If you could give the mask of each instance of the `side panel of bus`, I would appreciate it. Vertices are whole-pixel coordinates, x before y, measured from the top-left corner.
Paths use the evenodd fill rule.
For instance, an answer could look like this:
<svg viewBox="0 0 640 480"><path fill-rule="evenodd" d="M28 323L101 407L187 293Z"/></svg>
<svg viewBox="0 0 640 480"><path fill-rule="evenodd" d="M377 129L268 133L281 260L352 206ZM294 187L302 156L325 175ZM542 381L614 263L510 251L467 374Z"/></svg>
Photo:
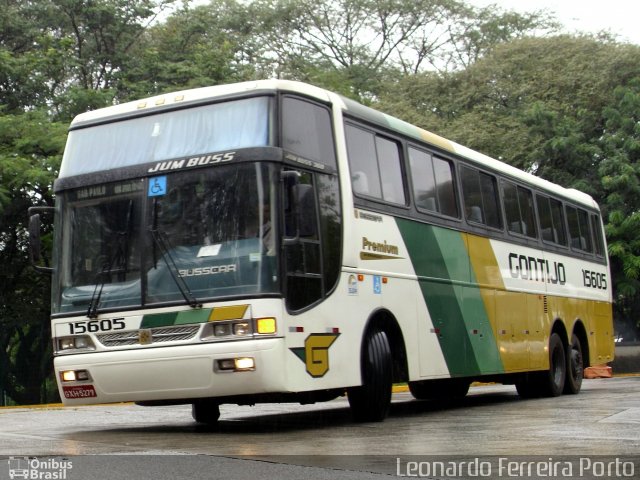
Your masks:
<svg viewBox="0 0 640 480"><path fill-rule="evenodd" d="M340 322L350 349L357 345L367 318L380 309L389 311L401 327L405 341L410 379L493 375L549 369L547 345L554 322L561 321L569 337L578 321L584 325L588 335L589 364L605 363L612 359L611 312L607 289L597 291L584 288L582 281L582 270L607 271L604 266L544 252L445 228L356 209L352 242L359 253L358 266L341 283L337 290L325 303L327 309L341 308L338 317L346 315L349 321ZM341 350L336 343L335 356Z"/></svg>
<svg viewBox="0 0 640 480"><path fill-rule="evenodd" d="M416 271L432 321L438 332L439 343L452 376L472 376L549 369L547 344L554 322L561 321L569 337L577 321L583 323L587 330L591 364L601 364L612 360L611 317L608 288L593 289L584 287L583 271L594 271L602 275L609 275L605 266L443 228L399 219L397 221Z"/></svg>

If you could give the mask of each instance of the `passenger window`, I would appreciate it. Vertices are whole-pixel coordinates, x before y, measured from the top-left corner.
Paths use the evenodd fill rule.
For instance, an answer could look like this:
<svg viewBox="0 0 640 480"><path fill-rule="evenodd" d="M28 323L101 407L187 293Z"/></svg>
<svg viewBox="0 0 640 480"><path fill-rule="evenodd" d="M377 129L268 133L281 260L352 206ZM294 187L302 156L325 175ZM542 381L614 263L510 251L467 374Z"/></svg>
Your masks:
<svg viewBox="0 0 640 480"><path fill-rule="evenodd" d="M540 221L541 233L543 241L554 243L566 247L567 243L564 216L561 202L557 200L538 195L537 194L536 199Z"/></svg>
<svg viewBox="0 0 640 480"><path fill-rule="evenodd" d="M588 215L586 211L578 208L567 206L566 209L567 217L569 228L569 233L572 249L588 252L593 252L588 220Z"/></svg>
<svg viewBox="0 0 640 480"><path fill-rule="evenodd" d="M326 107L297 98L287 96L282 99L282 110L283 148L295 154L331 167L336 168L336 161L330 112Z"/></svg>
<svg viewBox="0 0 640 480"><path fill-rule="evenodd" d="M497 185L496 180L493 176L468 167L463 167L461 171L461 175L465 209L465 216L468 221L474 223L480 223L495 228L501 228L502 226L500 211L498 205Z"/></svg>
<svg viewBox="0 0 640 480"><path fill-rule="evenodd" d="M346 125L346 132L347 148L351 172L351 176L354 193L374 197L381 198L380 176L376 159L376 153L374 133L350 125Z"/></svg>
<svg viewBox="0 0 640 480"><path fill-rule="evenodd" d="M503 190L506 220L507 227L509 232L533 238L537 237L533 204L533 197L531 191L527 189L513 184L509 182L502 182Z"/></svg>
<svg viewBox="0 0 640 480"><path fill-rule="evenodd" d="M406 199L399 145L394 141L364 129L347 124L345 129L348 154L351 171L352 186L354 193L381 199L391 203L406 205Z"/></svg>
<svg viewBox="0 0 640 480"><path fill-rule="evenodd" d="M376 135L376 142L378 162L381 175L383 199L388 202L405 205L406 202L403 179L403 173L400 161L399 147L397 143L382 137Z"/></svg>
<svg viewBox="0 0 640 480"><path fill-rule="evenodd" d="M452 217L458 217L458 211L453 180L453 166L451 162L438 158L420 150L409 147L409 158L412 174L416 206L420 209L436 212Z"/></svg>
<svg viewBox="0 0 640 480"><path fill-rule="evenodd" d="M591 215L591 223L595 245L595 251L596 255L600 256L604 256L605 251L603 235L600 219L600 217L596 215Z"/></svg>
<svg viewBox="0 0 640 480"><path fill-rule="evenodd" d="M452 162L434 157L433 160L434 171L436 182L440 212L451 217L459 217L459 212L455 192L453 166Z"/></svg>

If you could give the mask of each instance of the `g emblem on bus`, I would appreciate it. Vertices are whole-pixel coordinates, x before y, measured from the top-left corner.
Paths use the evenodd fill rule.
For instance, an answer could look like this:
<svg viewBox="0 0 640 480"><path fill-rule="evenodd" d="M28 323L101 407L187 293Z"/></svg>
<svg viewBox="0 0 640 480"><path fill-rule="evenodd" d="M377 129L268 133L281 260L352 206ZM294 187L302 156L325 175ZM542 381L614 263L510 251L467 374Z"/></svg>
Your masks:
<svg viewBox="0 0 640 480"><path fill-rule="evenodd" d="M307 373L311 376L315 378L323 377L329 370L329 347L333 344L340 334L328 333L317 333L309 335L306 339L303 347L290 348L291 351L301 360L305 363Z"/></svg>

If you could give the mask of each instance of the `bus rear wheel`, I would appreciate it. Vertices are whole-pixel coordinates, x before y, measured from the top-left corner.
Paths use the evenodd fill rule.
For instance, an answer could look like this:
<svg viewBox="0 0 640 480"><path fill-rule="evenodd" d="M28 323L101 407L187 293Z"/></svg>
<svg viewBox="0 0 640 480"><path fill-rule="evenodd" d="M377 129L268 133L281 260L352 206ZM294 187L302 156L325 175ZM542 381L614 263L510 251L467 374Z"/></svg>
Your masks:
<svg viewBox="0 0 640 480"><path fill-rule="evenodd" d="M364 340L361 362L362 385L358 387L353 387L348 390L348 399L353 416L356 421L382 421L387 416L391 401L392 383L392 368L390 344L386 333L382 330L376 328L369 330Z"/></svg>
<svg viewBox="0 0 640 480"><path fill-rule="evenodd" d="M549 344L550 364L550 368L547 372L543 372L541 385L542 389L543 396L555 397L561 395L563 391L566 377L566 365L567 367L565 352L562 340L558 334L554 333L550 338Z"/></svg>
<svg viewBox="0 0 640 480"><path fill-rule="evenodd" d="M561 395L565 387L565 381L567 373L567 363L563 343L560 337L557 333L553 333L549 340L549 370L541 372L534 372L526 374L516 383L516 388L520 396L524 398L529 398L541 396L554 397Z"/></svg>
<svg viewBox="0 0 640 480"><path fill-rule="evenodd" d="M567 354L566 378L564 386L564 393L571 394L577 394L581 389L584 368L583 361L582 346L578 337L573 333Z"/></svg>
<svg viewBox="0 0 640 480"><path fill-rule="evenodd" d="M199 423L211 426L216 425L220 416L219 403L209 400L200 400L202 401L197 401L192 404L192 416L195 421Z"/></svg>

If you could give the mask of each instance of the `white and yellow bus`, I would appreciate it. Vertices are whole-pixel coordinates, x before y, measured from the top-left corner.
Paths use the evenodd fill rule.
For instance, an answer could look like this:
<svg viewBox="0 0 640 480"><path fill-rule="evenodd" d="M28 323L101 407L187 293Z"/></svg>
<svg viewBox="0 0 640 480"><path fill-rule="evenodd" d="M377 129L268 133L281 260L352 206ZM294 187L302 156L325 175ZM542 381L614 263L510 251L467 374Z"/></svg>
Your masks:
<svg viewBox="0 0 640 480"><path fill-rule="evenodd" d="M388 412L393 382L406 382L416 399L465 395L473 379L514 384L523 397L579 392L584 368L613 360L611 285L600 211L589 195L555 185L326 90L295 82L270 80L182 91L85 113L72 122L56 188L52 302L52 328L59 393L66 405L131 401L144 405L192 404L196 422L217 422L220 403L316 402L347 394L356 420L382 420ZM31 234L37 246L40 210L32 212Z"/></svg>

